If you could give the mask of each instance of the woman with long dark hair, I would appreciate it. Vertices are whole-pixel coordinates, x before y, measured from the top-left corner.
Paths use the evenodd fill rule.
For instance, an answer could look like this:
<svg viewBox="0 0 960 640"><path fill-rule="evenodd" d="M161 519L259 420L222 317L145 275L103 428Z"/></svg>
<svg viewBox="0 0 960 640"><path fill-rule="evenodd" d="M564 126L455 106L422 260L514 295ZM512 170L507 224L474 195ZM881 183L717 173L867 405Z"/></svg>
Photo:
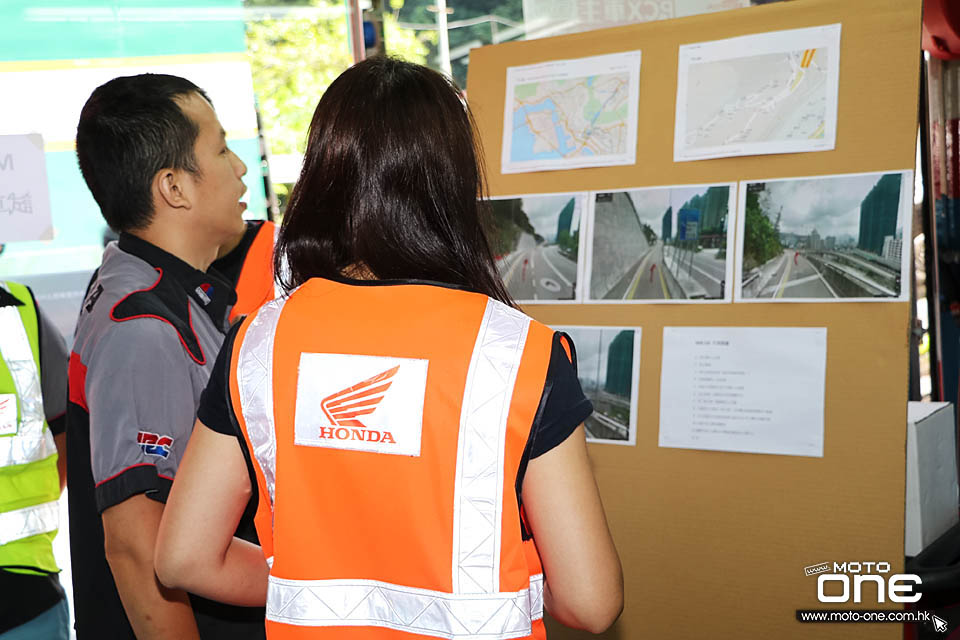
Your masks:
<svg viewBox="0 0 960 640"><path fill-rule="evenodd" d="M265 305L228 335L200 405L198 421L166 506L157 544L156 569L162 583L224 602L266 605L269 638L544 638L543 607L562 623L598 633L611 625L622 608L622 574L588 461L582 422L592 409L577 380L572 342L515 309L498 274L483 228L483 176L472 117L453 82L423 66L377 57L348 69L325 92L312 119L304 163L280 232L274 261L287 295ZM244 509L254 510L260 548L232 536Z"/></svg>

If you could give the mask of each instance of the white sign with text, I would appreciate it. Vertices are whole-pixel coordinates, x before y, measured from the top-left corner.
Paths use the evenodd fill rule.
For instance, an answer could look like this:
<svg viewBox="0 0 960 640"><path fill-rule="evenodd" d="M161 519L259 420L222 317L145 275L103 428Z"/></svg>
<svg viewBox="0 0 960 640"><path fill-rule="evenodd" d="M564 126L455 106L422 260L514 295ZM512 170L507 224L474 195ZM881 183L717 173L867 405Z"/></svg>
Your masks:
<svg viewBox="0 0 960 640"><path fill-rule="evenodd" d="M0 135L0 244L9 242L53 239L53 231L43 138L38 134L23 134L19 135Z"/></svg>
<svg viewBox="0 0 960 640"><path fill-rule="evenodd" d="M661 377L659 446L665 447L823 457L825 373L827 328L751 327L664 327Z"/></svg>

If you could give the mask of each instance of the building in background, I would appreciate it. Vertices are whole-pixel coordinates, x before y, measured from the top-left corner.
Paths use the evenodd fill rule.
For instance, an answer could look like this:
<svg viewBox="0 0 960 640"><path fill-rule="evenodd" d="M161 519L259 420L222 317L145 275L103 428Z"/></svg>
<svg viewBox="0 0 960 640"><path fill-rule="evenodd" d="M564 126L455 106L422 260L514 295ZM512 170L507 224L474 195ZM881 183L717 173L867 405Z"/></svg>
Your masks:
<svg viewBox="0 0 960 640"><path fill-rule="evenodd" d="M627 399L631 397L631 390L633 359L634 330L623 330L614 337L608 348L606 374L603 387L604 391Z"/></svg>
<svg viewBox="0 0 960 640"><path fill-rule="evenodd" d="M901 262L902 254L902 237L896 236L886 236L883 242L883 246L881 254L882 257L898 264Z"/></svg>
<svg viewBox="0 0 960 640"><path fill-rule="evenodd" d="M700 211L696 209L686 208L681 208L678 213L677 228L676 238L678 242L691 242L696 241L699 233Z"/></svg>
<svg viewBox="0 0 960 640"><path fill-rule="evenodd" d="M823 251L823 241L819 233L814 228L808 237L808 242L807 249L811 251Z"/></svg>
<svg viewBox="0 0 960 640"><path fill-rule="evenodd" d="M882 256L885 236L896 236L897 222L900 199L901 178L900 174L885 174L864 198L860 208L860 216L858 248Z"/></svg>
<svg viewBox="0 0 960 640"><path fill-rule="evenodd" d="M557 244L563 244L565 240L571 237L572 233L571 229L575 207L575 201L572 197L563 208L559 214L556 239Z"/></svg>

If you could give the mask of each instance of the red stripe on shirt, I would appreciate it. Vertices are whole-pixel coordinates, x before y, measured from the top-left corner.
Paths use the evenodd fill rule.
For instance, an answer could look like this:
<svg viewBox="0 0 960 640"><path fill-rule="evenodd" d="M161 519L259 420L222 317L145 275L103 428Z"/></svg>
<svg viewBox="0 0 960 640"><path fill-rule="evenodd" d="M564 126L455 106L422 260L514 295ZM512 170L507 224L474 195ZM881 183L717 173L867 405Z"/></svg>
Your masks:
<svg viewBox="0 0 960 640"><path fill-rule="evenodd" d="M85 381L87 373L87 368L82 362L78 353L72 352L69 359L68 377L69 401L80 406L89 413L85 395Z"/></svg>

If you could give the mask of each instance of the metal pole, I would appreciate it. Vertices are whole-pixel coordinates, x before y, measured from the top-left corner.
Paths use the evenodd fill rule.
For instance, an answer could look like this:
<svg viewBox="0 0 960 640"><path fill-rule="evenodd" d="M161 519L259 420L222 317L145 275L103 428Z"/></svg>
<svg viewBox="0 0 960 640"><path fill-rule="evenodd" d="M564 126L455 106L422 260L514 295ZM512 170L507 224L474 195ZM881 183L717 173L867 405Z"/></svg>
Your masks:
<svg viewBox="0 0 960 640"><path fill-rule="evenodd" d="M599 383L601 374L602 350L602 341L603 335L602 330L598 334L598 354L597 367L596 390L597 398L599 402L600 387Z"/></svg>
<svg viewBox="0 0 960 640"><path fill-rule="evenodd" d="M366 56L363 31L363 21L362 12L359 5L359 0L345 0L347 14L348 36L353 59L355 64L364 60Z"/></svg>
<svg viewBox="0 0 960 640"><path fill-rule="evenodd" d="M452 77L452 70L450 58L450 54L449 41L447 27L447 7L446 0L436 0L437 16L437 25L439 37L439 54L440 58L439 62L441 70L450 77Z"/></svg>
<svg viewBox="0 0 960 640"><path fill-rule="evenodd" d="M921 55L920 116L921 175L924 191L921 219L924 231L926 286L928 305L928 332L930 339L931 401L942 401L946 397L943 385L939 260L936 221L936 202L940 195L934 191L933 158L937 154L941 159L939 170L945 171L946 163L944 102L942 76L942 62L930 56L930 65L925 64L925 57ZM932 148L930 120L935 113L940 133L937 148ZM935 95L931 88L930 71L934 71ZM941 173L939 184L946 185L946 177ZM936 108L931 104L931 100L937 100Z"/></svg>

